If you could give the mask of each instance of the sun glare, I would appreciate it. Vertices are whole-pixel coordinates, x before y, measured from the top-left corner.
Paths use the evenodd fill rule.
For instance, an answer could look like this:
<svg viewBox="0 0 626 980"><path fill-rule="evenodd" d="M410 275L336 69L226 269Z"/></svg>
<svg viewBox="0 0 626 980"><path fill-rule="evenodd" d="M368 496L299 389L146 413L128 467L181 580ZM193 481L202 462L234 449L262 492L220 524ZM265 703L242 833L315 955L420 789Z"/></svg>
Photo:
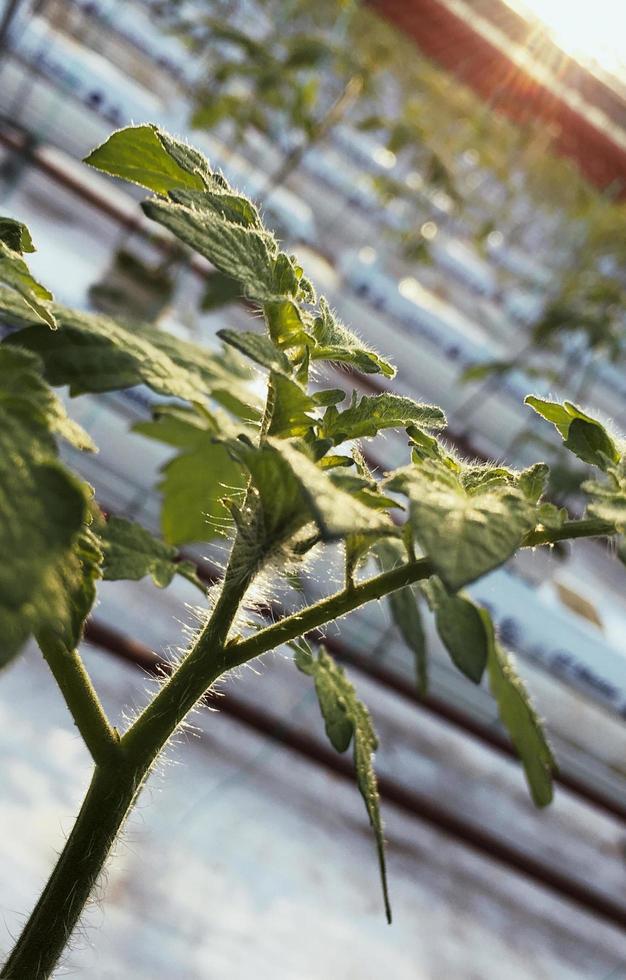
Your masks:
<svg viewBox="0 0 626 980"><path fill-rule="evenodd" d="M593 4L584 0L523 0L514 5L525 8L546 25L559 47L575 57L593 60L607 70L623 76L626 72L626 0L594 0Z"/></svg>

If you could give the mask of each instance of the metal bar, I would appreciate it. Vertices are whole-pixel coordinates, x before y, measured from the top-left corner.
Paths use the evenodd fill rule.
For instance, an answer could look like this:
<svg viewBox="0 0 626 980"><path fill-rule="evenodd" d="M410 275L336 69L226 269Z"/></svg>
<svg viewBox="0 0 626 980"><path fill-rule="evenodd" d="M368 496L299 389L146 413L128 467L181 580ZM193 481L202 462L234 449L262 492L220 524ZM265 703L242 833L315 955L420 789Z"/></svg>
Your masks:
<svg viewBox="0 0 626 980"><path fill-rule="evenodd" d="M382 798L411 816L458 840L477 853L499 863L552 892L560 898L575 904L587 912L621 928L626 928L626 909L587 884L546 865L539 860L499 839L486 830L445 809L429 797L406 788L392 778L382 777L378 781ZM257 732L278 742L286 748L352 782L354 778L351 762L323 746L313 738L256 707L242 701L230 693L219 699L219 710ZM127 662L132 663L150 674L162 676L170 672L171 666L142 644L128 639L116 630L103 623L91 620L87 625L86 640ZM203 699L205 705L215 707L217 703L210 693Z"/></svg>

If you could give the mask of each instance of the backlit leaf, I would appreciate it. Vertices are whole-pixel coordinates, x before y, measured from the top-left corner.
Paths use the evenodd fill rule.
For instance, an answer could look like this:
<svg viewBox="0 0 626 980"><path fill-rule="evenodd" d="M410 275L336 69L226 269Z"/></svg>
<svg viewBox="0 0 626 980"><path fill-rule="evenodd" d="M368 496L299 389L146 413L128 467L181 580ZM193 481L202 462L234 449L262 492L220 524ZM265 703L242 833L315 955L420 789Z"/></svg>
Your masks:
<svg viewBox="0 0 626 980"><path fill-rule="evenodd" d="M163 466L158 488L162 495L161 528L167 544L178 545L211 540L223 532L231 523L230 513L223 499L241 494L246 482L242 467L233 460L224 445L216 440L217 426L194 412L179 409L157 412L155 421L135 424L134 430L147 437L157 439L182 451Z"/></svg>
<svg viewBox="0 0 626 980"><path fill-rule="evenodd" d="M532 396L528 396L525 400L540 416L553 423L561 435L566 447L586 463L606 469L607 465L618 461L620 454L615 442L600 422L585 413L571 402L566 401L561 404Z"/></svg>
<svg viewBox="0 0 626 980"><path fill-rule="evenodd" d="M84 160L89 165L106 173L140 185L163 196L175 188L186 188L192 190L204 190L205 184L202 174L205 164L201 155L191 148L170 138L164 139L165 134L153 125L130 126L114 133L102 144L90 153Z"/></svg>
<svg viewBox="0 0 626 980"><path fill-rule="evenodd" d="M33 253L35 250L29 230L26 225L21 222L11 218L5 217L0 217L0 241L7 245L13 252L22 253Z"/></svg>
<svg viewBox="0 0 626 980"><path fill-rule="evenodd" d="M5 663L18 652L31 633L50 628L56 631L67 629L72 616L69 588L80 587L83 566L74 557L74 548L88 518L89 494L86 486L57 461L55 433L59 431L59 418L53 393L47 393L38 370L37 359L31 355L2 346L0 350L0 511L0 549L7 558L0 567L0 663Z"/></svg>
<svg viewBox="0 0 626 980"><path fill-rule="evenodd" d="M391 922L391 911L387 886L382 819L380 813L380 801L376 776L373 766L373 754L378 745L376 734L367 708L357 697L354 687L347 678L344 672L322 646L316 659L303 649L297 650L295 660L299 670L313 677L316 691L327 734L334 748L340 752L346 751L352 740L357 783L365 804L370 822L375 835L387 921Z"/></svg>
<svg viewBox="0 0 626 980"><path fill-rule="evenodd" d="M557 767L540 721L532 705L529 695L510 658L497 643L489 614L483 608L480 612L484 624L488 642L488 672L491 691L498 705L500 717L521 759L534 803L540 808L551 802L553 793L552 776Z"/></svg>
<svg viewBox="0 0 626 980"><path fill-rule="evenodd" d="M0 283L19 294L33 314L36 321L41 322L54 329L56 325L54 316L48 302L53 299L51 292L34 278L19 252L13 250L0 238Z"/></svg>
<svg viewBox="0 0 626 980"><path fill-rule="evenodd" d="M362 396L359 401L354 395L351 406L340 412L332 407L326 412L320 434L323 438L331 438L336 445L348 439L355 439L376 435L378 431L388 428L400 428L415 424L430 428L440 428L446 425L445 416L441 410L433 406L420 404L410 398L389 393L371 396Z"/></svg>

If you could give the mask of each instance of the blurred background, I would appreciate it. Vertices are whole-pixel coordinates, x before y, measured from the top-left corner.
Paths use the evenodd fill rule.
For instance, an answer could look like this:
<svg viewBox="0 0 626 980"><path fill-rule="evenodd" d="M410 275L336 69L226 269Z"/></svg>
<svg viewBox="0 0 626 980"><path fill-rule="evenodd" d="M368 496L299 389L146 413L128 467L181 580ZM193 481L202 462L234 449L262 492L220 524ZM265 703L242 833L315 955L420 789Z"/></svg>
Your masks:
<svg viewBox="0 0 626 980"><path fill-rule="evenodd" d="M364 394L393 389L445 408L451 441L463 454L524 465L543 457L554 467L550 498L581 510L580 481L586 477L522 401L527 392L570 398L626 432L626 208L626 9L620 0L589 4L523 0L194 0L8 0L0 13L0 212L27 222L38 250L28 263L61 303L153 321L180 337L213 345L219 327L245 327L251 313L209 264L177 247L137 207L142 193L87 169L80 159L119 126L150 121L192 141L239 188L249 194L347 324L400 367L394 382L349 377ZM108 871L106 895L97 897L58 975L114 980L233 978L401 980L624 980L626 973L626 569L602 543L523 554L470 590L491 612L546 721L560 767L555 803L536 812L486 689L473 687L448 665L426 612L423 624L430 652L430 693L418 701L412 662L383 605L370 606L328 631L328 642L371 709L381 742L378 758L395 924L385 925L367 819L348 769L326 746L315 696L282 651L221 687L213 711L199 710L150 783ZM88 781L89 759L35 650L1 677L0 949L8 949L54 860ZM146 700L152 658L176 655L183 624L192 625L197 594L181 579L164 592L143 583L104 583L83 651L109 712L120 723ZM120 394L72 399L71 409L101 448L97 458L71 460L95 486L102 506L158 532L158 471L175 453L127 429L150 416L151 392L136 387ZM222 554L220 543L201 541L191 528L185 548L210 582ZM367 451L370 464L385 469L406 459L404 440L390 436ZM311 598L333 585L312 573L297 586ZM285 580L279 600L288 608L295 583Z"/></svg>

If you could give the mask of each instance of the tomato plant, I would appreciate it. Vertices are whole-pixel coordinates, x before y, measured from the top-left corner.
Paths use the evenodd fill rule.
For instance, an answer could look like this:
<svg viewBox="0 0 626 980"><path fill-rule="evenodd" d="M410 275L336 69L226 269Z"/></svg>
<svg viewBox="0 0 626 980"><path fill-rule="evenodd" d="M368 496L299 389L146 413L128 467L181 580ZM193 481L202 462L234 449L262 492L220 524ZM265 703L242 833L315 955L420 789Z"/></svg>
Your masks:
<svg viewBox="0 0 626 980"><path fill-rule="evenodd" d="M0 538L6 558L0 571L0 620L3 662L17 655L30 635L36 639L94 761L92 783L56 867L0 976L9 978L48 978L63 950L126 819L163 748L193 708L221 675L287 643L293 645L295 666L312 679L330 743L340 752L352 746L355 774L375 837L386 915L391 919L377 783L372 761L377 739L368 712L345 673L322 646L315 653L306 636L371 601L389 596L393 615L416 658L420 688L427 678L417 602L422 595L434 613L438 632L455 666L474 684L486 676L502 720L519 754L535 805L544 807L552 798L553 755L524 686L499 642L487 611L474 603L462 590L523 549L581 537L622 535L626 521L626 467L623 442L577 406L528 397L529 406L559 431L567 450L596 470L585 486L588 514L577 520L544 499L549 467L540 462L524 470L458 458L441 437L446 424L442 410L393 393L362 397L318 384L328 363L341 363L353 371L394 376L395 368L340 322L293 255L283 252L252 202L227 183L199 152L153 125L118 130L86 159L90 166L148 189L143 212L231 279L262 317L262 330L219 332L224 350L212 352L143 324L62 308L31 274L23 255L34 249L26 227L7 218L0 225L0 305L4 321L14 326L0 346ZM178 560L176 547L188 540L207 540L216 532L211 516L229 528L229 556L220 586L207 595L205 620L184 657L135 720L121 733L110 724L78 652L83 625L93 604L99 579L136 579L149 575L163 588L179 573L205 591L191 563ZM180 451L163 471L162 541L121 517L105 520L88 485L58 458L59 438L88 453L95 449L90 437L68 416L52 387L68 385L70 395L125 389L142 383L164 399L138 430ZM250 587L262 572L270 583L280 568L300 563L340 542L345 566L343 588L266 626L240 625ZM406 466L378 476L369 471L358 444L389 428L405 431L407 443ZM246 359L266 377L265 398L258 405L247 382ZM370 558L379 563L376 575L364 569Z"/></svg>

